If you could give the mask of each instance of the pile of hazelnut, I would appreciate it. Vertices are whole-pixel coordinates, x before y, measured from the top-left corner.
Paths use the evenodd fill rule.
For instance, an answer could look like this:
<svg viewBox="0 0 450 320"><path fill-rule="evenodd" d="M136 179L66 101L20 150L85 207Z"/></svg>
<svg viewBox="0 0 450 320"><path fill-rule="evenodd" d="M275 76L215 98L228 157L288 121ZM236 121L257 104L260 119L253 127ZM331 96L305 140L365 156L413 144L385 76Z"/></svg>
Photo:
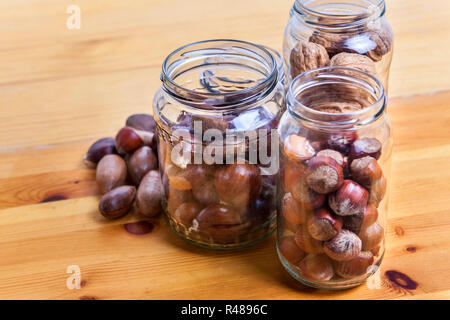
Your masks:
<svg viewBox="0 0 450 320"><path fill-rule="evenodd" d="M143 114L134 114L127 118L125 127L119 130L115 138L102 138L95 142L89 149L84 158L84 162L90 167L96 167L96 180L100 190L103 195L99 204L99 211L106 219L117 219L123 217L132 210L135 205L139 213L147 217L153 217L159 214L161 210L162 184L158 167L158 160L156 151L157 143L157 137L155 131L155 121L151 115Z"/></svg>
<svg viewBox="0 0 450 320"><path fill-rule="evenodd" d="M176 141L163 134L160 140L160 150L163 190L164 188L163 206L171 226L178 234L196 244L208 247L227 248L233 248L248 245L262 239L275 229L276 193L276 175L263 175L264 167L258 164L253 164L246 160L238 161L235 148L231 150L232 161L226 159L226 146L221 144L215 145L215 151L222 149L223 161L206 162L200 150L200 161L196 163L195 159L196 153L194 145L203 142L189 141ZM193 126L192 121L201 121L204 130L216 128L225 134L225 129L232 125L230 118L197 117L192 119L188 114L183 121L178 121L178 126L184 125L185 130L189 133ZM179 145L192 158L185 162L182 157L178 158L174 152ZM246 147L246 143L238 143L239 146Z"/></svg>
<svg viewBox="0 0 450 320"><path fill-rule="evenodd" d="M376 258L382 254L383 228L378 221L378 209L386 190L386 180L378 161L382 151L382 144L376 138L368 137L358 138L356 132L347 132L340 134L325 133L314 136L321 139L314 141L296 134L288 135L282 146L280 192L278 218L279 241L278 248L283 260L290 265L292 270L302 278L312 282L340 281L367 276L369 267L378 262Z"/></svg>
<svg viewBox="0 0 450 320"><path fill-rule="evenodd" d="M165 190L164 205L171 225L177 233L197 244L213 247L234 247L244 245L259 240L269 234L274 228L276 180L273 176L262 176L258 165L246 163L239 163L218 165L198 164L189 164L183 168L176 165L166 156L167 161L163 171L163 186Z"/></svg>
<svg viewBox="0 0 450 320"><path fill-rule="evenodd" d="M290 73L293 79L303 72L318 68L330 66L333 67L348 67L358 69L373 75L377 77L376 67L376 63L382 60L383 56L390 52L393 46L393 36L391 31L388 26L381 25L379 29L372 29L362 28L359 33L352 33L344 31L325 32L317 29L310 37L308 41L300 41L295 45L290 53L289 59Z"/></svg>

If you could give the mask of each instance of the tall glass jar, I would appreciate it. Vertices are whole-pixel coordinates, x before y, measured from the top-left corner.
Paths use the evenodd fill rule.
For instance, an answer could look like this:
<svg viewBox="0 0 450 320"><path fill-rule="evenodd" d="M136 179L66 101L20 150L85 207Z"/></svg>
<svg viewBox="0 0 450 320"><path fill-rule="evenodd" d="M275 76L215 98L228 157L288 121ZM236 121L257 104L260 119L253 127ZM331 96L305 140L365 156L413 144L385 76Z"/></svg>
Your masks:
<svg viewBox="0 0 450 320"><path fill-rule="evenodd" d="M385 246L384 235L386 228L387 202L387 187L390 176L390 166L392 143L390 124L386 111L386 97L381 82L367 73L354 69L338 67L327 67L306 72L291 83L287 97L287 111L283 114L278 128L280 139L280 169L277 198L278 216L278 229L277 246L279 257L283 265L293 277L307 285L320 288L337 289L352 287L360 284L377 269L382 260Z"/></svg>
<svg viewBox="0 0 450 320"><path fill-rule="evenodd" d="M275 57L265 47L242 41L232 40L211 40L189 44L176 50L164 60L161 76L162 87L156 94L154 101L154 114L157 125L159 141L158 152L164 191L163 205L168 222L176 234L194 244L211 248L224 249L236 248L250 245L266 237L273 232L275 225L277 169L271 160L271 131L275 131L285 103L285 90L279 75Z"/></svg>
<svg viewBox="0 0 450 320"><path fill-rule="evenodd" d="M303 72L313 69L328 66L338 66L355 68L371 74L380 79L385 89L388 89L388 81L393 49L393 35L391 27L385 17L385 0L296 0L290 12L290 18L285 31L283 49L283 54L288 72L288 82Z"/></svg>

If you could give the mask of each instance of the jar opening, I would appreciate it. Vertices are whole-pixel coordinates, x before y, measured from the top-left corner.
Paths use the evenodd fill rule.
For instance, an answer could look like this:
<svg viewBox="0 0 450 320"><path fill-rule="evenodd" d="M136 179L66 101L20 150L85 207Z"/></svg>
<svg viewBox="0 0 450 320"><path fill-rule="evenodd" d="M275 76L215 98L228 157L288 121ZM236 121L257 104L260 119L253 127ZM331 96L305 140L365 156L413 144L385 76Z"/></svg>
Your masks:
<svg viewBox="0 0 450 320"><path fill-rule="evenodd" d="M272 54L265 47L243 41L233 40L208 40L190 44L180 48L171 53L165 60L163 64L161 78L164 90L184 103L202 109L221 109L228 108L233 105L255 100L265 94L276 85L278 74L277 64Z"/></svg>
<svg viewBox="0 0 450 320"><path fill-rule="evenodd" d="M384 112L386 105L386 99L384 89L380 81L371 75L359 70L343 67L326 67L306 72L294 79L290 86L287 98L288 109L291 114L302 121L314 123L314 125L324 127L341 127L351 129L356 129L361 126L365 126L379 118Z"/></svg>
<svg viewBox="0 0 450 320"><path fill-rule="evenodd" d="M315 26L329 29L338 28L349 28L365 24L385 14L385 0L300 0L296 0L293 9L296 13L301 15L303 20L310 24L317 25Z"/></svg>

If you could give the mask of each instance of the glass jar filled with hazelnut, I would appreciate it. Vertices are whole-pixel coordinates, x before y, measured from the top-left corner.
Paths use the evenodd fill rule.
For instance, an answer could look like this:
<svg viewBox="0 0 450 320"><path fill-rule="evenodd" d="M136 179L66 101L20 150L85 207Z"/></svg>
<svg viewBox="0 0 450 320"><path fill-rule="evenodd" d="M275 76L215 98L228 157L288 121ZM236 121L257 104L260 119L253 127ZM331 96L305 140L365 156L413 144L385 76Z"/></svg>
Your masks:
<svg viewBox="0 0 450 320"><path fill-rule="evenodd" d="M176 234L196 245L220 249L228 249L246 246L263 239L274 231L276 223L276 185L278 170L277 161L272 161L272 141L276 141L276 152L278 140L276 128L285 104L285 91L275 58L265 47L242 41L232 40L208 40L181 47L169 55L163 63L161 78L163 83L154 100L154 113L158 134L158 154L164 192L163 205L168 222Z"/></svg>
<svg viewBox="0 0 450 320"><path fill-rule="evenodd" d="M339 289L357 286L376 271L382 260L385 246L384 235L386 227L387 199L392 143L390 124L386 111L386 97L381 82L370 74L354 69L339 67L326 67L303 73L291 83L287 96L287 111L283 114L278 128L280 139L280 168L277 198L278 216L278 228L277 247L280 260L289 273L298 280L313 287Z"/></svg>
<svg viewBox="0 0 450 320"><path fill-rule="evenodd" d="M385 17L385 0L296 0L290 12L290 19L285 30L283 49L283 55L288 71L288 82L303 72L313 69L328 66L338 66L355 68L371 74L379 78L387 91L389 72L393 49L393 35L391 27Z"/></svg>

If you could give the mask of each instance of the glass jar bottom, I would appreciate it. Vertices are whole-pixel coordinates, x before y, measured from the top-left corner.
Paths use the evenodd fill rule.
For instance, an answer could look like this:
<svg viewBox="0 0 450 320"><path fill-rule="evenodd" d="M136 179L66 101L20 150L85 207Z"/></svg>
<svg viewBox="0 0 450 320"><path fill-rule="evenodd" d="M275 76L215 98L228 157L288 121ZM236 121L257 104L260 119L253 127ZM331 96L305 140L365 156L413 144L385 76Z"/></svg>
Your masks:
<svg viewBox="0 0 450 320"><path fill-rule="evenodd" d="M194 245L205 248L219 250L230 250L248 247L256 244L262 241L271 235L276 229L276 215L274 211L273 217L268 221L251 230L247 233L238 236L235 243L224 243L224 244L216 242L212 239L201 235L196 232L189 231L181 224L172 219L167 213L163 215L167 223L176 235L187 242Z"/></svg>
<svg viewBox="0 0 450 320"><path fill-rule="evenodd" d="M298 274L292 266L281 254L277 245L277 250L278 256L283 266L294 279L305 285L315 288L319 289L336 290L343 290L353 288L361 285L371 276L377 271L382 261L384 256L384 251L380 256L376 262L372 265L375 266L371 272L358 277L353 278L353 279L333 280L325 282L316 282L305 279Z"/></svg>

